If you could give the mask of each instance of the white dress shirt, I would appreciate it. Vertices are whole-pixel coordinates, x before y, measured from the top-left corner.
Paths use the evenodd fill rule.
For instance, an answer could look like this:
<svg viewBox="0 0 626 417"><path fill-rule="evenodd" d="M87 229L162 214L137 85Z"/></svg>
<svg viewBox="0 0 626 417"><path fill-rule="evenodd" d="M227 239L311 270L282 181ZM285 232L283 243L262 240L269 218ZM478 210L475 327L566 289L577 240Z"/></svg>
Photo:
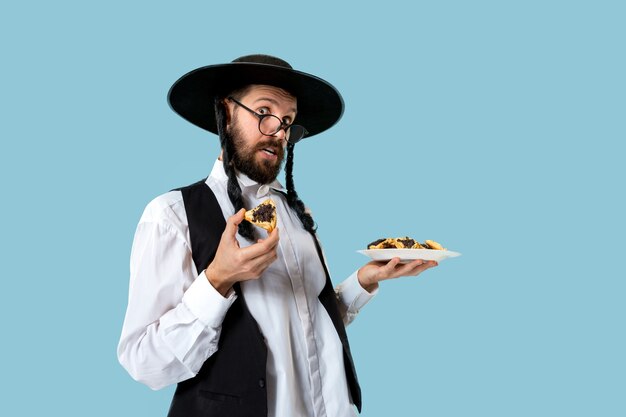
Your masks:
<svg viewBox="0 0 626 417"><path fill-rule="evenodd" d="M304 229L294 212L289 208L283 195L275 190L284 190L277 181L268 185L260 185L240 173L238 178L247 208L253 208L270 196L276 203L279 233L278 257L259 279L242 282L241 288L250 312L258 324L267 344L267 383L268 417L290 417L301 416L330 417L357 416L351 401L343 364L342 344L329 316L318 298L326 279L312 236ZM148 204L138 224L131 254L129 296L128 306L118 349L118 359L132 377L155 390L194 377L204 363L217 349L223 319L237 296L232 290L226 298L213 288L202 271L199 275L193 261L187 220L182 195L179 191L172 191L156 198ZM355 272L335 289L344 323L348 324L377 291L369 293L360 286ZM226 191L227 179L222 162L217 160L206 182L217 198L225 219L235 213ZM237 235L241 248L250 243ZM267 233L258 228L260 237Z"/></svg>

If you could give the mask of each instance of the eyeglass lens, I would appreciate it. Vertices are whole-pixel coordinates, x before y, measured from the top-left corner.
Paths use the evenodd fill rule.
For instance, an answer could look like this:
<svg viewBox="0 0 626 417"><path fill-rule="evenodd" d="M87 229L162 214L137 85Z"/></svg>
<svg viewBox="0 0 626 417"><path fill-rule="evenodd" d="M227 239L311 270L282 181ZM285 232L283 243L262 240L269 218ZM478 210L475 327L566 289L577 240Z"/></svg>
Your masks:
<svg viewBox="0 0 626 417"><path fill-rule="evenodd" d="M262 134L269 136L273 136L280 130L283 128L283 123L277 116L270 114L261 115L241 103L232 97L228 98L259 118L259 129ZM286 130L286 138L289 142L294 144L301 140L308 132L303 126L297 125L290 125Z"/></svg>
<svg viewBox="0 0 626 417"><path fill-rule="evenodd" d="M261 132L266 135L273 135L277 133L281 129L282 125L281 120L277 116L271 115L264 115L260 122L259 127Z"/></svg>
<svg viewBox="0 0 626 417"><path fill-rule="evenodd" d="M260 131L265 135L271 136L276 134L283 126L282 122L277 116L271 115L266 115L260 120L259 127ZM303 126L297 125L292 125L286 130L286 134L287 140L294 142L294 143L300 140L305 135L306 131Z"/></svg>
<svg viewBox="0 0 626 417"><path fill-rule="evenodd" d="M288 140L293 143L295 143L302 139L306 134L307 133L306 129L302 126L298 125L293 125L289 128L288 135Z"/></svg>

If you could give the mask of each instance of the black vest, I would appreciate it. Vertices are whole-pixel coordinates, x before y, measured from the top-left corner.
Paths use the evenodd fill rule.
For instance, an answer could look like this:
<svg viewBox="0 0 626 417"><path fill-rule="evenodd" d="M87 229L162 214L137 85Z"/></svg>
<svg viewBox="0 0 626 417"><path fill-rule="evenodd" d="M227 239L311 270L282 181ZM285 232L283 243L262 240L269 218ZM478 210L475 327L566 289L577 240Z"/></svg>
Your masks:
<svg viewBox="0 0 626 417"><path fill-rule="evenodd" d="M239 285L235 284L234 289L238 296L228 311L223 322L217 351L206 360L198 374L194 378L178 383L167 417L220 417L258 417L267 415L266 372L267 348L257 323L249 312ZM221 209L211 189L203 180L181 189L188 222L194 262L199 273L205 269L214 258L222 233L226 225ZM345 371L352 399L358 410L361 411L361 393L353 363L344 325L339 312L336 296L316 238L312 236L326 274L326 283L318 298L327 311L336 329L343 346Z"/></svg>

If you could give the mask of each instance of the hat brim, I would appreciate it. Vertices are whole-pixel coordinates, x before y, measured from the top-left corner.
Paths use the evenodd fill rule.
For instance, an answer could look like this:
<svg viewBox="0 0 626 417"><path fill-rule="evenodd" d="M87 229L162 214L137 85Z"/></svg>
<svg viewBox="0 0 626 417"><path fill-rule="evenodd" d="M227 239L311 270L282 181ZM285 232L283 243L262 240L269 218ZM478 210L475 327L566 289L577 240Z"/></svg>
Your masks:
<svg viewBox="0 0 626 417"><path fill-rule="evenodd" d="M175 82L168 93L168 103L175 112L188 121L201 128L217 134L214 104L214 97L223 97L236 89L252 84L270 85L284 89L297 97L298 111L295 123L304 126L309 133L307 137L323 132L335 124L342 117L344 105L342 97L331 84L315 76L295 70L274 65L255 63L235 62L231 63L201 67L186 74Z"/></svg>

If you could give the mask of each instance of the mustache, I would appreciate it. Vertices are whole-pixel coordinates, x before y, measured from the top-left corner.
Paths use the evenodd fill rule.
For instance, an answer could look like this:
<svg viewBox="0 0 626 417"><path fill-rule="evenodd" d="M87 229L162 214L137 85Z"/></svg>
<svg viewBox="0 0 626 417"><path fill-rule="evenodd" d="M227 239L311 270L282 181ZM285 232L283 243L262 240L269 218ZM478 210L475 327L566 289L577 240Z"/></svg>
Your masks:
<svg viewBox="0 0 626 417"><path fill-rule="evenodd" d="M266 147L270 146L274 147L278 147L282 148L282 140L280 139L269 139L257 143L258 148L259 147Z"/></svg>
<svg viewBox="0 0 626 417"><path fill-rule="evenodd" d="M282 140L266 140L261 142L260 142L255 145L255 150L260 150L264 148L268 148L268 147L276 150L276 153L281 157L284 153L284 148L282 145Z"/></svg>

